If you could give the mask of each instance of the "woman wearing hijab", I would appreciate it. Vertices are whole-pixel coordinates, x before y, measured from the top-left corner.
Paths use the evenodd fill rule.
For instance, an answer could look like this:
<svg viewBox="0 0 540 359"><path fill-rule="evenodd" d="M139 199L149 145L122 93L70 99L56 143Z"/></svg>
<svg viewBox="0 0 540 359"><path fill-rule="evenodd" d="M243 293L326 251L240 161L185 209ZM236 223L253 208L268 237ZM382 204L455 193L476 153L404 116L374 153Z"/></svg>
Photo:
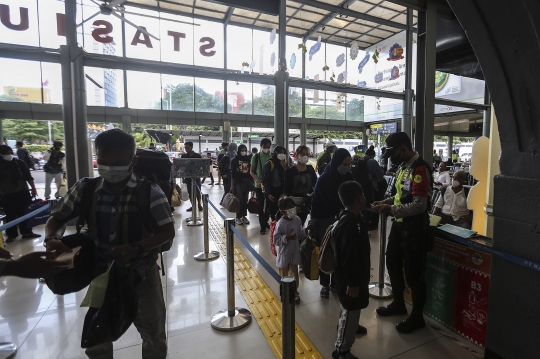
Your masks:
<svg viewBox="0 0 540 359"><path fill-rule="evenodd" d="M247 208L250 190L254 190L254 184L250 172L250 164L251 160L248 154L246 145L241 144L238 148L238 154L231 162L232 181L230 187L230 191L234 193L240 202L240 208L236 215L236 225L251 224L247 218Z"/></svg>
<svg viewBox="0 0 540 359"><path fill-rule="evenodd" d="M278 201L283 193L284 187L284 174L288 166L287 155L287 150L281 146L276 146L273 152L272 158L266 162L263 168L263 174L262 183L264 188L264 192L267 199L266 203L267 209L271 216L272 221L275 220L276 214L278 211Z"/></svg>
<svg viewBox="0 0 540 359"><path fill-rule="evenodd" d="M232 180L231 165L231 161L236 157L237 149L237 145L234 143L230 143L227 148L227 150L225 154L218 163L218 167L221 174L223 180L224 192L220 205L221 205L225 196L230 190Z"/></svg>
<svg viewBox="0 0 540 359"><path fill-rule="evenodd" d="M335 151L332 159L328 164L316 183L313 195L311 210L311 218L312 222L311 235L315 237L319 244L321 243L327 228L336 221L336 217L343 208L338 194L338 190L341 184L347 181L354 180L353 174L349 172L352 159L348 150L341 148ZM320 283L322 287L320 293L320 297L329 298L330 276L320 271Z"/></svg>
<svg viewBox="0 0 540 359"><path fill-rule="evenodd" d="M308 155L309 151L308 147L304 145L300 145L295 152L297 160L296 166L287 168L285 172L284 194L292 197L296 204L297 214L304 224L309 213L313 189L317 180L317 176L313 166L307 164L309 160Z"/></svg>

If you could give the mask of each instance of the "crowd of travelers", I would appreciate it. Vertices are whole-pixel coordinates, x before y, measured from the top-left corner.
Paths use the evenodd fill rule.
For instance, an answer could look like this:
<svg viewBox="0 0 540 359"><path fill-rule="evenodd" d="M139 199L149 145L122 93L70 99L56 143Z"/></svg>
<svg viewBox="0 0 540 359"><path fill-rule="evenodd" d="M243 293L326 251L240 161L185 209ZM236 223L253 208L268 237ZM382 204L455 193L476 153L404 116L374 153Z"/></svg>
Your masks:
<svg viewBox="0 0 540 359"><path fill-rule="evenodd" d="M408 314L404 298L405 278L412 292L412 313L395 327L400 333L410 333L426 326L422 315L426 297L426 254L431 248L430 211L442 217L443 222L466 227L472 220L467 209L464 172L457 172L451 179L442 161L436 173L413 149L410 138L403 132L388 135L381 159L377 162L373 146L363 153L351 155L350 151L328 142L314 164L308 146L301 145L296 148L292 159L285 147L274 145L266 137L260 141L260 149L249 150L244 144L222 143L217 159L218 185L223 183L224 197L231 192L241 203L236 213L236 225L248 225L248 203L251 194L256 199L259 233L264 236L272 225L271 238L276 247L276 264L280 276L293 276L297 286L295 302L300 303L299 283L300 245L308 238L320 246L327 240L334 253L335 269L332 274L319 270L320 296L327 299L333 289L339 297L340 310L335 347L332 357L336 359L355 358L350 351L356 336L366 334L368 329L359 324L360 312L369 304L370 254L369 232L379 228L380 212L393 216L386 255L386 261L394 295L393 303L376 309L380 317ZM98 179L80 179L53 208L45 229L44 243L47 253L34 253L9 262L9 251L0 248L0 274L35 278L56 274L67 268L65 263L51 260L51 254L71 253L75 246L65 241L64 232L66 223L76 218L89 225L82 238L94 248L97 256L96 275L105 273L113 259L119 269L114 273L122 281L129 282L131 291L138 297L138 309L133 321L143 340L143 357L165 358L167 354L166 313L157 261L159 252L175 237L174 221L168 197L160 187L139 177L134 169L139 160L133 137L118 128L98 134L95 143ZM13 159L13 149L3 144L0 148L0 190L8 222L21 216L30 199L29 184L33 196L36 191L30 171L23 161ZM55 143L47 155L52 159L46 182L59 181L64 173L64 157L61 143ZM112 357L113 346L110 340L86 348L88 358ZM25 238L37 237L24 221L8 230L8 243L20 233ZM193 143L186 142L183 158L202 158L193 148ZM189 190L195 184L199 189L204 180L187 178L183 181ZM200 192L196 191L198 197L189 199L202 211ZM434 201L433 188L441 193ZM389 183L384 174L393 174ZM211 165L209 179L214 184Z"/></svg>

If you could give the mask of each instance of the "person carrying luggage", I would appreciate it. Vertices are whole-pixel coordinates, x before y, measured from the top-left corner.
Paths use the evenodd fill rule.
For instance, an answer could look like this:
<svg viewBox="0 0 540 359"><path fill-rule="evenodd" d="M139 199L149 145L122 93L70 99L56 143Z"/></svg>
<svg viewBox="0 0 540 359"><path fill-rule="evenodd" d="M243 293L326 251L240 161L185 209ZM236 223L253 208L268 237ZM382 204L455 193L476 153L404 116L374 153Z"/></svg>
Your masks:
<svg viewBox="0 0 540 359"><path fill-rule="evenodd" d="M119 279L128 282L128 278L135 278L134 288L138 301L138 307L134 323L142 338L142 358L163 359L167 358L166 311L157 258L162 246L172 241L175 235L174 221L165 195L158 185L141 179L133 171L139 158L135 156L135 140L131 135L119 129L113 129L100 133L95 140L95 146L99 177L94 179L86 178L79 180L51 210L51 217L46 224L44 244L48 252L54 252L58 255L72 250L62 242L63 232L66 224L83 212L87 214L88 231L84 233L95 245L98 264L97 272L104 273L113 260ZM86 349L86 354L90 359L113 358L113 343L108 341ZM87 191L92 191L90 208L81 209L82 200Z"/></svg>

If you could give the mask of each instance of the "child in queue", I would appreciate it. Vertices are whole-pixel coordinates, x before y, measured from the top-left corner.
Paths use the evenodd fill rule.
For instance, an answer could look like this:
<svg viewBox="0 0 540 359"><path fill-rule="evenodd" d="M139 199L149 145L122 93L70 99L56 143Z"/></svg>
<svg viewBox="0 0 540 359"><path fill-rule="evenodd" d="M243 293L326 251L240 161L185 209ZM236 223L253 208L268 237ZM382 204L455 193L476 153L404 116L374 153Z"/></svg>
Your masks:
<svg viewBox="0 0 540 359"><path fill-rule="evenodd" d="M309 226L303 229L301 220L296 214L296 205L292 198L286 197L281 197L278 202L278 209L279 207L278 217L281 216L276 225L274 232L274 242L276 246L277 257L276 264L280 277L290 276L294 277L296 282L296 289L298 289L299 281L298 267L301 261L300 245L299 241L308 234ZM300 299L298 291L296 291L295 299L295 303L299 305Z"/></svg>

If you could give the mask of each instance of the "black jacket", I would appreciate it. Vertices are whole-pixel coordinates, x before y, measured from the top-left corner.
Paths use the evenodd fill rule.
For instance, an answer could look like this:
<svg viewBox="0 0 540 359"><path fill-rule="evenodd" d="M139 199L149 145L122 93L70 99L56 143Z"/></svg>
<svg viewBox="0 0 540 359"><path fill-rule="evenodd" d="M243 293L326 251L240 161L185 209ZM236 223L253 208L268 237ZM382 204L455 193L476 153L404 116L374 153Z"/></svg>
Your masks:
<svg viewBox="0 0 540 359"><path fill-rule="evenodd" d="M338 288L339 299L344 308L348 310L359 310L367 307L369 303L369 296L368 287L370 279L370 254L371 250L367 228L362 218L344 209L340 214L339 220L332 232L332 239L336 260L336 269L334 275ZM359 287L360 291L358 297L354 298L347 295L346 292L347 286L352 287Z"/></svg>

